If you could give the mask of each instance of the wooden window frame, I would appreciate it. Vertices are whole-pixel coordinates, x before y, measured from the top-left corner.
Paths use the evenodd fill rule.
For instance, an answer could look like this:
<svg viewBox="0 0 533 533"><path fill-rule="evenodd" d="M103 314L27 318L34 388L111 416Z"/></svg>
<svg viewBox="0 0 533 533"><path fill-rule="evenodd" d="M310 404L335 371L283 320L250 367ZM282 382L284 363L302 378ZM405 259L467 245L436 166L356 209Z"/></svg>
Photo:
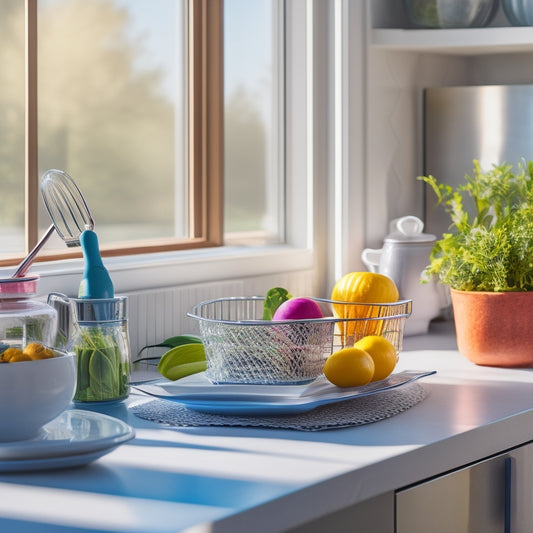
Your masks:
<svg viewBox="0 0 533 533"><path fill-rule="evenodd" d="M120 243L101 247L102 256L117 256L219 246L223 245L223 229L224 111L223 76L223 0L187 0L188 42L188 136L189 238L166 238ZM25 243L26 253L33 248L39 239L37 218L39 198L38 134L38 51L37 18L38 0L25 0ZM42 250L35 261L52 260L81 257L81 251L67 249L63 252ZM0 260L0 266L15 265L22 260L23 256Z"/></svg>

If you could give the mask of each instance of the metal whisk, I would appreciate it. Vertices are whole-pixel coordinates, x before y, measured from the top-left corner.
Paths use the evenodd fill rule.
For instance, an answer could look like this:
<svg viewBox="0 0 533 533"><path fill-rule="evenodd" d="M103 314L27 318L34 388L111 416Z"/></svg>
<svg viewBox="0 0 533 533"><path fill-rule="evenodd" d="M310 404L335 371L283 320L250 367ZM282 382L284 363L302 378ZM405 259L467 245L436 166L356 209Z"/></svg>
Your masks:
<svg viewBox="0 0 533 533"><path fill-rule="evenodd" d="M12 277L23 277L30 267L36 256L55 230L64 241L68 247L80 246L80 236L83 231L94 229L94 222L82 193L72 178L63 171L52 169L45 172L41 181L41 193L52 223L41 239L20 264Z"/></svg>

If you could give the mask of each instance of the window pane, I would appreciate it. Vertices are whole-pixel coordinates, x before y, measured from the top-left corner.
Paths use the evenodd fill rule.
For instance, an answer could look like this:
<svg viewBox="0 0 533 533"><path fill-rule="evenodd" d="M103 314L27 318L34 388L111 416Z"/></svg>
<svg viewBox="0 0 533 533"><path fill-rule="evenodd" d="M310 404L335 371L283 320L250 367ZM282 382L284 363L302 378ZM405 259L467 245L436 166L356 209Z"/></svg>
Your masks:
<svg viewBox="0 0 533 533"><path fill-rule="evenodd" d="M187 237L187 220L185 123L184 42L184 0L40 0L38 25L39 51L39 165L41 174L49 168L58 168L70 174L82 189L93 216L101 243L164 237ZM43 229L50 224L43 207L40 218Z"/></svg>
<svg viewBox="0 0 533 533"><path fill-rule="evenodd" d="M0 66L0 134L0 181L2 189L0 195L0 257L24 252L24 116L25 99L24 78L24 3L19 0L1 0L0 5Z"/></svg>
<svg viewBox="0 0 533 533"><path fill-rule="evenodd" d="M225 0L224 7L225 159L225 223L226 241L236 237L251 237L259 242L279 241L282 228L280 193L283 180L280 147L281 126L279 88L283 69L278 51L281 33L277 25L278 0Z"/></svg>

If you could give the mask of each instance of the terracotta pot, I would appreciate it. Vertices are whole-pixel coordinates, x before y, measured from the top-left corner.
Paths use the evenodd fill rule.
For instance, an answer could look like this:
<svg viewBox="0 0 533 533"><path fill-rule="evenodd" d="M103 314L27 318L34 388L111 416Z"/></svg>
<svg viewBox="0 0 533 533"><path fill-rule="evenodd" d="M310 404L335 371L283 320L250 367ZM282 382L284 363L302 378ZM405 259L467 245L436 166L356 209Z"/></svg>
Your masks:
<svg viewBox="0 0 533 533"><path fill-rule="evenodd" d="M487 292L459 291L451 289L451 293L458 348L460 353L474 363L479 365L503 367L533 367L533 292Z"/></svg>

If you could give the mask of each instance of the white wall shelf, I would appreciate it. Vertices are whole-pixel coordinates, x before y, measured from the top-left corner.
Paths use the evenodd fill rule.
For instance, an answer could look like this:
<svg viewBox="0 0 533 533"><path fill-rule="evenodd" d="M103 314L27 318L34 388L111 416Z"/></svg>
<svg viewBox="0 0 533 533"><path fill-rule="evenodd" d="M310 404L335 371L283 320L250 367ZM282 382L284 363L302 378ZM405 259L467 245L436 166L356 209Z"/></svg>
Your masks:
<svg viewBox="0 0 533 533"><path fill-rule="evenodd" d="M377 48L394 51L407 51L466 56L507 53L533 52L533 27L489 27L487 28L452 29L373 29L371 33L371 45Z"/></svg>
<svg viewBox="0 0 533 533"><path fill-rule="evenodd" d="M416 177L424 172L424 123L423 90L429 87L517 84L533 84L533 27L511 27L501 7L489 27L457 29L418 29L410 27L403 2L396 0L366 0L366 62L359 75L367 84L359 96L366 111L364 145L366 186L365 203L372 208L365 211L365 240L367 248L381 247L391 219L410 214L424 218L424 189Z"/></svg>

